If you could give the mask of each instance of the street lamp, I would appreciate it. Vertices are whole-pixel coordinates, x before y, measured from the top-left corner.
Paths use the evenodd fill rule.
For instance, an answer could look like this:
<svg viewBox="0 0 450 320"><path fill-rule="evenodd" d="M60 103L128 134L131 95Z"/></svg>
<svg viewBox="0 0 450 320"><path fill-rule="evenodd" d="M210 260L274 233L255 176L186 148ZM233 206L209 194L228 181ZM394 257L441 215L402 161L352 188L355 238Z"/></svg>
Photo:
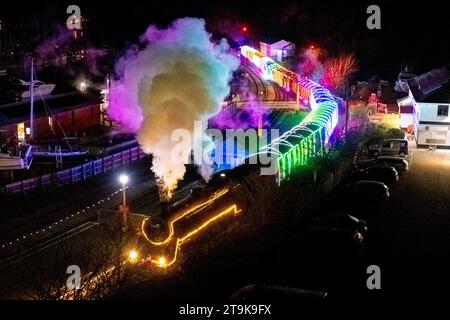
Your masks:
<svg viewBox="0 0 450 320"><path fill-rule="evenodd" d="M160 257L158 263L159 261L159 266L162 267L164 267L166 264L166 259L164 257Z"/></svg>
<svg viewBox="0 0 450 320"><path fill-rule="evenodd" d="M79 85L80 89L80 91L84 92L87 86L86 82L82 81L81 81Z"/></svg>
<svg viewBox="0 0 450 320"><path fill-rule="evenodd" d="M133 263L135 263L137 260L139 255L137 251L135 250L131 250L129 253L129 260Z"/></svg>
<svg viewBox="0 0 450 320"><path fill-rule="evenodd" d="M122 185L123 201L123 205L126 206L126 191L127 185L129 181L129 177L127 175L123 174L119 176L119 181Z"/></svg>

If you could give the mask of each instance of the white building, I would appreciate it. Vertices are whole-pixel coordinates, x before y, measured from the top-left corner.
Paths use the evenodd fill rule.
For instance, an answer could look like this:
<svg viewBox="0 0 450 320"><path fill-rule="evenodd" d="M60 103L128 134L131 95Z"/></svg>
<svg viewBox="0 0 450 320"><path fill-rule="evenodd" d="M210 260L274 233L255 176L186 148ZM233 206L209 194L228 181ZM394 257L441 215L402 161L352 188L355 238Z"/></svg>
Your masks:
<svg viewBox="0 0 450 320"><path fill-rule="evenodd" d="M289 57L295 55L295 44L291 42L284 40L280 40L280 41L270 44L260 42L260 51L265 55L269 57L278 62L284 61L283 60L287 57Z"/></svg>
<svg viewBox="0 0 450 320"><path fill-rule="evenodd" d="M417 145L429 146L429 145L445 147L450 147L450 116L449 112L450 106L450 65L448 65L431 71L427 73L413 78L407 81L409 89L409 97L414 108L414 133Z"/></svg>

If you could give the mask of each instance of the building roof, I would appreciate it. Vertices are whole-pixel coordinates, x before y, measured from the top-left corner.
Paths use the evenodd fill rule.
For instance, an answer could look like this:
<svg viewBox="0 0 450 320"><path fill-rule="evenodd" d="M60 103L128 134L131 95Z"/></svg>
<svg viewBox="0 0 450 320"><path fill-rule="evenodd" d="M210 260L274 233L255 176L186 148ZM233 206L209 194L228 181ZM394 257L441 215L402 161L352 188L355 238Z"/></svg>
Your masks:
<svg viewBox="0 0 450 320"><path fill-rule="evenodd" d="M280 40L271 44L269 43L261 42L261 44L268 45L274 50L285 50L289 48L290 47L295 47L295 43L284 40Z"/></svg>
<svg viewBox="0 0 450 320"><path fill-rule="evenodd" d="M281 40L276 42L272 44L271 45L272 49L280 49L278 50L287 49L289 47L293 46L295 45L291 42L285 40Z"/></svg>
<svg viewBox="0 0 450 320"><path fill-rule="evenodd" d="M450 103L450 64L433 70L421 75L415 77L406 81L409 87L415 100L418 102L447 103Z"/></svg>
<svg viewBox="0 0 450 320"><path fill-rule="evenodd" d="M85 107L87 106L102 103L99 99L83 95L78 92L72 92L45 97L45 102L53 114L56 114L60 113ZM30 99L18 102L0 105L0 126L10 125L22 122L29 121L30 115ZM36 118L41 117L48 116L44 103L40 98L36 98L34 105L34 114Z"/></svg>

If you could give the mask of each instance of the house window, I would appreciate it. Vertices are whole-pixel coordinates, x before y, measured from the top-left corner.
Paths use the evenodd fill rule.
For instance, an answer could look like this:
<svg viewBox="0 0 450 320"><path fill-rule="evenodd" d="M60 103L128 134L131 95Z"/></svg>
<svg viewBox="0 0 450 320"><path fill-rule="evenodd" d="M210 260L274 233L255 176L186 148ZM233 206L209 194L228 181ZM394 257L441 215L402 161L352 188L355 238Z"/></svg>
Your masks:
<svg viewBox="0 0 450 320"><path fill-rule="evenodd" d="M438 105L437 116L448 116L448 114L449 106L447 105Z"/></svg>

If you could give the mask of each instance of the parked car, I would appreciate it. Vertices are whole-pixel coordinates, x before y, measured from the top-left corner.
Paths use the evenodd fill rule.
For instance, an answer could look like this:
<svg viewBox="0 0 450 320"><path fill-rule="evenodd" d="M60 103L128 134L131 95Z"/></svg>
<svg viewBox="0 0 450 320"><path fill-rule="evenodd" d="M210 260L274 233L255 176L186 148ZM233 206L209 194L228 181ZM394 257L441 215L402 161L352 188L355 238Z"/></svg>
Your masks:
<svg viewBox="0 0 450 320"><path fill-rule="evenodd" d="M354 230L360 233L364 238L367 234L367 225L366 221L357 218L351 215L347 214L331 214L333 215L328 215L320 217L316 219L314 225L318 227L330 227L338 229L345 229Z"/></svg>
<svg viewBox="0 0 450 320"><path fill-rule="evenodd" d="M372 159L362 160L361 160L354 164L353 167L354 170L359 170L366 169L373 166L377 164L377 158L370 158Z"/></svg>
<svg viewBox="0 0 450 320"><path fill-rule="evenodd" d="M351 228L314 227L310 227L307 231L304 245L306 250L321 256L326 259L334 257L351 256L363 254L365 247L365 240L363 235L358 231Z"/></svg>
<svg viewBox="0 0 450 320"><path fill-rule="evenodd" d="M409 153L408 148L408 141L405 139L385 139L380 144L376 144L369 146L369 153L374 156L377 157L381 155L385 155L398 156L405 157Z"/></svg>
<svg viewBox="0 0 450 320"><path fill-rule="evenodd" d="M399 172L406 172L409 168L409 166L408 161L402 158L393 156L379 156L376 160L376 165L379 166L393 167L394 168Z"/></svg>
<svg viewBox="0 0 450 320"><path fill-rule="evenodd" d="M389 185L396 183L399 179L398 173L396 169L392 167L381 166L373 166L363 170L359 170L355 171L350 175L349 180L352 182L363 180L367 180L378 181L383 183Z"/></svg>
<svg viewBox="0 0 450 320"><path fill-rule="evenodd" d="M386 205L390 196L389 187L385 184L378 181L362 180L355 183L350 183L339 188L334 192L332 194L330 198L333 204L332 205L331 210L338 210L341 212L347 212L358 219L361 218L367 221L373 218Z"/></svg>
<svg viewBox="0 0 450 320"><path fill-rule="evenodd" d="M345 186L343 188L344 193L349 193L353 195L353 196L362 200L386 200L390 197L389 188L387 185L381 182L377 181L364 180L360 180L353 184Z"/></svg>

